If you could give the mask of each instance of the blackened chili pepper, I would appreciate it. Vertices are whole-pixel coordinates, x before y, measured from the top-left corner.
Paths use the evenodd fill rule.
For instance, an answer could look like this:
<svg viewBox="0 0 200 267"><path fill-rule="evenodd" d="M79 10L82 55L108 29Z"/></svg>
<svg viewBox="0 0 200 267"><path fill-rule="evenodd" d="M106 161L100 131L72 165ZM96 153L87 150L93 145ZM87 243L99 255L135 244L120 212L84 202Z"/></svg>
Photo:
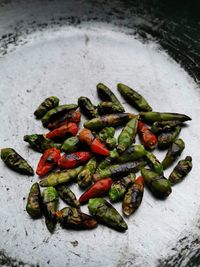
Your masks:
<svg viewBox="0 0 200 267"><path fill-rule="evenodd" d="M83 114L90 119L95 118L99 116L96 106L93 105L89 98L81 96L81 97L78 98L78 104Z"/></svg>
<svg viewBox="0 0 200 267"><path fill-rule="evenodd" d="M164 132L168 132L175 128L177 125L181 125L183 123L179 121L156 121L156 123L155 121L151 127L151 131L155 134L158 134Z"/></svg>
<svg viewBox="0 0 200 267"><path fill-rule="evenodd" d="M29 215L34 219L41 217L42 213L42 204L41 197L40 188L38 184L39 183L34 183L31 187L28 197L27 201L26 210Z"/></svg>
<svg viewBox="0 0 200 267"><path fill-rule="evenodd" d="M74 110L67 112L66 114L62 115L51 122L47 125L47 128L51 130L55 129L61 126L70 122L72 122L78 124L80 122L81 114L80 112L76 111L72 111Z"/></svg>
<svg viewBox="0 0 200 267"><path fill-rule="evenodd" d="M137 128L140 138L141 143L143 144L146 149L150 149L152 150L156 148L157 144L157 137L151 132L146 124L140 121L138 121L138 128Z"/></svg>
<svg viewBox="0 0 200 267"><path fill-rule="evenodd" d="M97 107L98 113L101 115L112 114L116 113L120 113L124 112L124 107L123 109L116 104L112 102L100 102Z"/></svg>
<svg viewBox="0 0 200 267"><path fill-rule="evenodd" d="M68 169L76 167L85 163L89 160L92 156L91 152L79 151L81 152L76 152L69 154L64 154L60 159L58 162L58 166L63 169Z"/></svg>
<svg viewBox="0 0 200 267"><path fill-rule="evenodd" d="M138 144L136 145L132 145L121 154L120 153L120 157L118 157L117 162L122 163L129 162L135 160L141 159L144 155L145 157L146 151L143 145Z"/></svg>
<svg viewBox="0 0 200 267"><path fill-rule="evenodd" d="M154 171L159 174L161 174L159 175L163 174L163 166L153 153L152 153L148 151L147 150L145 155L148 163L153 170Z"/></svg>
<svg viewBox="0 0 200 267"><path fill-rule="evenodd" d="M158 145L159 149L165 149L170 147L173 142L178 136L181 130L181 126L177 125L179 126L177 126L169 132L164 132L158 135L157 142L158 140Z"/></svg>
<svg viewBox="0 0 200 267"><path fill-rule="evenodd" d="M71 135L75 136L76 135L78 131L78 127L77 124L73 123L67 123L69 124L62 125L62 126L51 131L45 135L45 137L53 140L61 140L65 138L66 138L67 135Z"/></svg>
<svg viewBox="0 0 200 267"><path fill-rule="evenodd" d="M67 153L69 153L77 151L79 147L79 138L76 136L72 136L74 137L71 137L65 140L62 145L61 148L61 150Z"/></svg>
<svg viewBox="0 0 200 267"><path fill-rule="evenodd" d="M56 188L57 191L62 200L67 204L73 207L78 208L80 207L80 204L75 195L71 190L66 184L59 184L61 185L57 185Z"/></svg>
<svg viewBox="0 0 200 267"><path fill-rule="evenodd" d="M96 158L94 157L90 159L84 167L82 171L79 174L77 178L78 185L82 188L86 188L92 184L92 181L93 175L96 169Z"/></svg>
<svg viewBox="0 0 200 267"><path fill-rule="evenodd" d="M42 118L48 111L56 107L59 103L59 99L55 96L51 96L47 98L39 105L39 107L35 110L34 114L38 120L39 119Z"/></svg>

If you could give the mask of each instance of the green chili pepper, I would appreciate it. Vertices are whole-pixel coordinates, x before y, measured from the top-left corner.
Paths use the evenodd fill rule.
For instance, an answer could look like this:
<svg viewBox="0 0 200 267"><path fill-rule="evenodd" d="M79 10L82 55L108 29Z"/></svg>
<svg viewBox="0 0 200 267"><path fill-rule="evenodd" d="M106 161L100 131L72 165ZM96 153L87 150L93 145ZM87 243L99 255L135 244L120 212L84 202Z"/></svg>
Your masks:
<svg viewBox="0 0 200 267"><path fill-rule="evenodd" d="M159 150L160 149L165 149L170 147L170 146L173 142L178 136L181 130L181 126L176 126L173 130L169 132L163 133L160 134L157 139L158 143Z"/></svg>
<svg viewBox="0 0 200 267"><path fill-rule="evenodd" d="M183 114L175 113L169 113L151 112L141 112L140 115L141 119L142 119L149 123L153 123L157 121L178 121L183 122L192 119L188 116Z"/></svg>
<svg viewBox="0 0 200 267"><path fill-rule="evenodd" d="M55 188L53 187L49 187L45 189L42 194L43 204L43 210L45 218L45 222L48 229L51 233L54 231L56 223L56 219L54 213L56 212L58 204L58 194Z"/></svg>
<svg viewBox="0 0 200 267"><path fill-rule="evenodd" d="M14 149L10 148L5 148L1 149L1 158L8 167L13 170L21 174L28 175L34 175L34 172L32 168L25 159L20 156Z"/></svg>
<svg viewBox="0 0 200 267"><path fill-rule="evenodd" d="M122 163L123 163L139 159L141 159L144 155L145 157L146 151L143 145L139 145L139 144L137 145L133 145L131 146L122 153L118 159L117 162Z"/></svg>
<svg viewBox="0 0 200 267"><path fill-rule="evenodd" d="M126 99L126 101L140 111L151 111L152 109L148 103L143 96L142 96L137 92L131 88L121 83L117 85L117 87L122 96Z"/></svg>
<svg viewBox="0 0 200 267"><path fill-rule="evenodd" d="M42 179L39 184L40 184L41 187L55 186L59 184L66 183L73 181L74 181L83 168L83 166L79 166L79 167L72 169L55 172L53 172L47 176L48 177Z"/></svg>
<svg viewBox="0 0 200 267"><path fill-rule="evenodd" d="M192 158L191 156L187 156L184 160L180 160L170 175L169 178L170 183L173 185L183 180L187 174L191 171L192 167Z"/></svg>
<svg viewBox="0 0 200 267"><path fill-rule="evenodd" d="M164 198L168 196L171 192L172 191L171 188L170 182L163 176L157 173L144 168L142 168L141 171L142 176L144 179L145 183L155 197L160 198Z"/></svg>
<svg viewBox="0 0 200 267"><path fill-rule="evenodd" d="M71 137L65 140L61 147L61 149L62 151L70 153L73 152L77 151L79 147L79 138L76 136L72 136L74 137Z"/></svg>
<svg viewBox="0 0 200 267"><path fill-rule="evenodd" d="M121 153L123 152L134 142L137 131L137 127L139 116L137 115L129 121L123 129L118 138L118 144L117 149L119 153Z"/></svg>
<svg viewBox="0 0 200 267"><path fill-rule="evenodd" d="M43 135L39 134L33 134L31 135L25 135L24 137L24 141L29 143L30 147L36 151L39 152L43 153L46 150L54 147L59 149L62 146L59 144L55 143L51 140L44 137Z"/></svg>
<svg viewBox="0 0 200 267"><path fill-rule="evenodd" d="M150 166L153 170L154 171L159 174L162 175L163 173L163 166L152 152L146 151L146 156L145 154L148 163L149 163Z"/></svg>
<svg viewBox="0 0 200 267"><path fill-rule="evenodd" d="M122 217L114 207L108 202L105 199L101 198L93 198L91 199L90 199L88 204L88 208L90 212L97 220L98 221L118 231L124 231L128 229L128 227L126 223Z"/></svg>
<svg viewBox="0 0 200 267"><path fill-rule="evenodd" d="M82 171L78 174L77 181L79 186L84 189L85 188L89 187L92 183L92 177L96 169L96 160L94 156L93 159L92 157L84 167Z"/></svg>
<svg viewBox="0 0 200 267"><path fill-rule="evenodd" d="M87 117L90 119L95 118L99 116L96 106L93 105L89 98L81 96L81 97L78 98L78 104L81 109L82 113Z"/></svg>
<svg viewBox="0 0 200 267"><path fill-rule="evenodd" d="M27 201L26 210L29 215L34 219L41 217L42 214L41 197L40 189L38 183L34 183L31 187L28 197Z"/></svg>
<svg viewBox="0 0 200 267"><path fill-rule="evenodd" d="M105 141L109 138L113 138L115 133L115 128L111 127L105 127L105 128L101 130L98 134L98 138L99 136L100 141L104 142Z"/></svg>
<svg viewBox="0 0 200 267"><path fill-rule="evenodd" d="M116 161L116 160L119 156L119 155L116 149L114 149L110 151L110 155L100 162L97 168L97 170L105 169L107 167Z"/></svg>
<svg viewBox="0 0 200 267"><path fill-rule="evenodd" d="M110 149L114 149L116 146L117 141L115 137L111 138L108 138L105 143L108 148Z"/></svg>
<svg viewBox="0 0 200 267"><path fill-rule="evenodd" d="M152 131L155 135L156 134L164 132L168 132L174 129L177 125L181 125L183 123L180 121L156 121L156 123L155 121L151 127L151 133Z"/></svg>
<svg viewBox="0 0 200 267"><path fill-rule="evenodd" d="M80 204L75 195L70 189L67 185L61 184L59 185L57 185L56 188L57 191L62 200L67 204L73 207L78 208L80 207Z"/></svg>
<svg viewBox="0 0 200 267"><path fill-rule="evenodd" d="M64 114L69 111L77 109L79 107L75 104L68 104L64 105L58 106L48 111L42 118L42 122L44 127L45 127L52 121L56 118L63 114Z"/></svg>
<svg viewBox="0 0 200 267"><path fill-rule="evenodd" d="M59 99L55 96L51 96L47 98L39 105L39 107L35 110L34 114L38 120L39 119L42 118L48 111L58 106L59 102Z"/></svg>
<svg viewBox="0 0 200 267"><path fill-rule="evenodd" d="M124 196L126 192L128 187L134 182L135 178L136 177L134 173L131 173L131 174L117 181L113 182L113 183L109 192L109 197L112 202L117 202L123 199Z"/></svg>
<svg viewBox="0 0 200 267"><path fill-rule="evenodd" d="M104 101L105 102L100 102L97 107L98 113L101 115L116 113L120 113L124 112L124 108L122 106L122 108L118 105L112 102L108 102Z"/></svg>
<svg viewBox="0 0 200 267"><path fill-rule="evenodd" d="M163 161L162 162L163 168L165 169L172 165L175 160L176 160L178 156L180 156L185 147L185 144L183 140L181 139L176 139L172 144L172 145L169 149Z"/></svg>
<svg viewBox="0 0 200 267"><path fill-rule="evenodd" d="M97 131L102 129L105 127L111 127L109 126L115 127L124 124L134 117L134 115L130 113L120 113L116 114L113 114L102 116L98 118L95 118L91 120L87 121L84 123L84 127L93 131Z"/></svg>

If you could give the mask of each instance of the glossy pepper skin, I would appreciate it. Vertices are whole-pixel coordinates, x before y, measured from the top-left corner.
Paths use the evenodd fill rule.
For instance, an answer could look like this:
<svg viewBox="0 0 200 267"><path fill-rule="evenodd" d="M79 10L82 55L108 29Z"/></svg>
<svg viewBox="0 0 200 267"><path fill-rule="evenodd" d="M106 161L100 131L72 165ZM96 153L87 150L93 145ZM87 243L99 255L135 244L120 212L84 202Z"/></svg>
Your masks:
<svg viewBox="0 0 200 267"><path fill-rule="evenodd" d="M95 137L89 129L84 129L80 131L79 135L79 139L81 143L83 143L87 144L90 148L90 149L93 153L105 156L107 156L111 153L110 152L105 146L99 139Z"/></svg>
<svg viewBox="0 0 200 267"><path fill-rule="evenodd" d="M54 230L56 223L56 219L54 213L56 212L58 204L58 194L55 188L53 187L49 187L45 189L42 194L43 204L43 211L45 218L45 222L48 229L52 234Z"/></svg>
<svg viewBox="0 0 200 267"><path fill-rule="evenodd" d="M93 175L96 169L97 161L96 163L96 158L94 157L90 159L84 167L82 171L79 174L77 178L77 182L80 188L84 189L91 185L92 183Z"/></svg>
<svg viewBox="0 0 200 267"><path fill-rule="evenodd" d="M146 149L148 149L152 150L156 148L157 144L157 137L151 132L146 124L140 121L138 121L138 131L140 138L141 143L143 144Z"/></svg>
<svg viewBox="0 0 200 267"><path fill-rule="evenodd" d="M126 99L127 102L138 110L141 111L151 111L152 109L148 103L143 96L141 96L138 92L127 86L123 84L119 83L117 86L118 90L122 96Z"/></svg>
<svg viewBox="0 0 200 267"><path fill-rule="evenodd" d="M113 182L113 183L109 192L109 197L112 202L117 202L122 200L126 192L128 187L134 182L135 178L136 177L134 173L131 173L131 174L117 181Z"/></svg>
<svg viewBox="0 0 200 267"><path fill-rule="evenodd" d="M124 107L123 109L116 104L112 102L104 101L105 102L100 102L97 107L98 113L101 115L112 114L116 113L120 113L124 112Z"/></svg>
<svg viewBox="0 0 200 267"><path fill-rule="evenodd" d="M77 151L79 147L79 138L77 136L73 136L69 138L64 141L61 147L61 150L67 153L69 153Z"/></svg>
<svg viewBox="0 0 200 267"><path fill-rule="evenodd" d="M110 155L100 162L97 168L97 170L105 169L107 167L116 161L119 157L119 155L116 149L116 148L110 151Z"/></svg>
<svg viewBox="0 0 200 267"><path fill-rule="evenodd" d="M170 180L171 185L174 185L182 181L189 172L191 171L192 167L192 158L191 156L187 156L184 160L180 160L173 170L169 177L169 182Z"/></svg>
<svg viewBox="0 0 200 267"><path fill-rule="evenodd" d="M53 142L53 141L49 139L44 137L43 135L39 134L34 134L30 135L25 135L24 137L24 141L29 143L30 147L36 151L41 153L45 152L45 150L49 149L54 147L59 149L62 146L59 144L57 144Z"/></svg>
<svg viewBox="0 0 200 267"><path fill-rule="evenodd" d="M176 139L172 144L172 145L169 149L165 157L162 162L163 168L165 169L172 165L177 158L178 157L180 156L185 147L185 144L183 140L181 139Z"/></svg>
<svg viewBox="0 0 200 267"><path fill-rule="evenodd" d="M83 151L79 151L81 152L76 152L69 154L65 154L60 158L58 162L58 166L62 169L69 169L82 165L88 161L92 156L91 152Z"/></svg>
<svg viewBox="0 0 200 267"><path fill-rule="evenodd" d="M46 134L45 137L52 140L64 140L62 139L66 138L66 136L70 135L74 136L76 135L78 131L78 127L76 123L70 123L63 125L58 128L55 129Z"/></svg>
<svg viewBox="0 0 200 267"><path fill-rule="evenodd" d="M119 153L121 153L125 151L135 140L135 137L137 132L137 128L139 116L137 115L135 115L126 125L123 129L118 138L118 144L117 149Z"/></svg>
<svg viewBox="0 0 200 267"><path fill-rule="evenodd" d="M153 134L158 134L164 132L168 132L175 128L177 126L182 124L182 122L178 121L156 121L156 123L155 121L151 127L151 132L155 133Z"/></svg>
<svg viewBox="0 0 200 267"><path fill-rule="evenodd" d="M125 231L129 228L128 227L126 223L122 217L114 207L108 202L105 199L101 198L93 198L89 200L88 207L89 210L93 217L94 216L97 220L97 221L106 225L109 227L121 232Z"/></svg>
<svg viewBox="0 0 200 267"><path fill-rule="evenodd" d="M59 102L59 99L55 96L51 96L47 98L39 105L39 107L35 110L34 114L38 120L39 119L42 118L48 111L58 106Z"/></svg>
<svg viewBox="0 0 200 267"><path fill-rule="evenodd" d="M57 118L61 116L67 112L72 110L76 110L78 107L78 105L74 104L68 104L64 105L58 106L48 111L42 118L42 123L44 127L47 127L49 123L56 119Z"/></svg>
<svg viewBox="0 0 200 267"><path fill-rule="evenodd" d="M79 166L79 167L73 169L60 171L57 172L53 172L46 177L47 178L42 179L39 183L40 186L43 187L55 186L59 184L73 182L71 181L75 181L78 175L81 171L83 168L83 166Z"/></svg>
<svg viewBox="0 0 200 267"><path fill-rule="evenodd" d="M97 227L97 221L93 218L90 216L86 214L81 212L80 210L76 208L66 207L61 210L56 212L55 215L57 219L60 223L62 227L67 229L82 230L87 230L92 229Z"/></svg>
<svg viewBox="0 0 200 267"><path fill-rule="evenodd" d="M159 174L162 175L163 173L163 166L153 153L152 153L148 151L146 151L146 156L145 154L148 163L153 170L154 171Z"/></svg>
<svg viewBox="0 0 200 267"><path fill-rule="evenodd" d="M151 112L141 112L140 115L141 119L149 123L153 123L157 121L178 121L182 122L187 121L192 119L188 116L184 114L174 113L169 113Z"/></svg>
<svg viewBox="0 0 200 267"><path fill-rule="evenodd" d="M27 201L26 210L29 215L34 219L41 217L42 213L42 203L40 189L38 183L34 183L31 187L28 197Z"/></svg>
<svg viewBox="0 0 200 267"><path fill-rule="evenodd" d="M164 176L157 173L144 168L142 168L141 171L142 176L144 179L145 183L154 196L158 198L164 198L168 197L172 190L171 189L171 185L169 181Z"/></svg>
<svg viewBox="0 0 200 267"><path fill-rule="evenodd" d="M120 113L116 114L113 114L101 116L97 118L92 119L84 123L84 127L93 131L96 131L101 130L106 127L116 127L124 124L134 117L134 115L130 113Z"/></svg>
<svg viewBox="0 0 200 267"><path fill-rule="evenodd" d="M111 178L107 178L103 179L94 183L91 187L87 189L87 191L83 193L79 199L80 204L84 204L88 202L90 198L93 198L103 196L110 190L112 183L113 182Z"/></svg>
<svg viewBox="0 0 200 267"><path fill-rule="evenodd" d="M80 207L80 204L75 195L70 189L67 185L63 184L61 184L56 186L56 191L57 189L58 194L63 201L67 204L73 207L78 208Z"/></svg>
<svg viewBox="0 0 200 267"><path fill-rule="evenodd" d="M60 154L60 150L56 148L49 148L51 149L47 149L41 157L36 170L36 173L41 177L45 175L54 168L57 164L61 156Z"/></svg>
<svg viewBox="0 0 200 267"><path fill-rule="evenodd" d="M130 162L131 161L140 159L145 156L146 152L146 151L143 145L138 144L136 145L132 145L121 154L120 153L120 157L118 157L117 162L122 163Z"/></svg>
<svg viewBox="0 0 200 267"><path fill-rule="evenodd" d="M178 136L181 130L181 127L180 126L176 126L172 131L168 132L162 133L160 135L159 134L157 139L158 143L158 148L161 149L165 149L170 147L173 142Z"/></svg>
<svg viewBox="0 0 200 267"><path fill-rule="evenodd" d="M78 104L83 114L90 119L95 118L99 116L96 106L94 106L89 98L82 96L78 98Z"/></svg>
<svg viewBox="0 0 200 267"><path fill-rule="evenodd" d="M20 156L14 149L10 148L5 148L1 149L1 158L4 163L11 169L21 174L28 175L34 175L34 172L32 168L25 159Z"/></svg>
<svg viewBox="0 0 200 267"><path fill-rule="evenodd" d="M68 124L66 123L72 122L78 124L80 122L81 114L80 112L72 110L73 111L70 111L60 116L54 120L50 122L47 126L48 129L52 130L58 128L63 125Z"/></svg>
<svg viewBox="0 0 200 267"><path fill-rule="evenodd" d="M123 199L122 206L123 212L125 216L129 216L135 212L139 207L141 203L143 198L144 186L144 181L142 176L139 176L129 188Z"/></svg>

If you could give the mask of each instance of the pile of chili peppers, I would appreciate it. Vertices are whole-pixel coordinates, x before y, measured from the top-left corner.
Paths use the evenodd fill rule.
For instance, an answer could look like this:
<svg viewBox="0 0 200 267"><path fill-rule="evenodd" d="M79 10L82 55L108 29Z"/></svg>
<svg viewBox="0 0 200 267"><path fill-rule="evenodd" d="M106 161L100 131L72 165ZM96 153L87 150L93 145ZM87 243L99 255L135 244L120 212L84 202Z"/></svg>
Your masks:
<svg viewBox="0 0 200 267"><path fill-rule="evenodd" d="M115 203L121 201L123 214L127 217L134 213L140 206L143 198L144 186L157 198L167 198L172 191L172 186L183 180L192 168L192 157L188 156L177 163L168 179L164 175L164 170L173 164L181 154L185 147L184 141L178 137L185 121L192 120L187 115L176 113L162 113L153 111L148 102L138 92L123 84L118 84L117 88L119 92L129 104L138 110L140 114L127 113L115 94L106 86L101 83L97 85L97 92L102 102L95 106L88 97L81 96L78 100L78 104L59 105L59 99L54 96L49 97L43 101L34 113L37 119L41 119L42 125L50 130L44 134L32 134L24 136L24 141L29 143L30 147L36 151L42 153L36 169L36 173L40 179L39 183L34 183L31 187L27 200L26 210L33 219L40 218L43 214L48 229L52 234L58 221L63 228L82 229L93 229L100 223L119 231L125 231L128 227L124 219L110 202ZM35 175L32 167L13 148L3 148L1 152L1 158L8 167L22 174L29 175ZM79 187L85 191L78 200L70 188L70 183L77 183ZM168 150L162 162L158 160L153 152L156 148ZM81 113L89 119L84 124L84 129L79 129L79 124L81 117ZM81 211L80 207L87 203L91 215L87 215ZM59 196L68 206L58 211ZM124 126L117 139L115 133L116 127ZM141 144L134 144L137 133ZM41 194L40 187L46 187ZM135 176L139 170L142 175ZM109 201L104 198L108 197Z"/></svg>

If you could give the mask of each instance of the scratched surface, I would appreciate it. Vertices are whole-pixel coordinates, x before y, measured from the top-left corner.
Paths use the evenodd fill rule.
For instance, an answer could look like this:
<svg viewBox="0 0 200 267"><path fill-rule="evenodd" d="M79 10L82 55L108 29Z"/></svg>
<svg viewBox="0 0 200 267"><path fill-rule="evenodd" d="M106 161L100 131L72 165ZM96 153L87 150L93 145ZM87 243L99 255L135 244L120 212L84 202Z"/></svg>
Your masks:
<svg viewBox="0 0 200 267"><path fill-rule="evenodd" d="M61 103L74 103L80 95L89 96L94 103L99 101L96 95L95 86L98 82L103 82L112 88L124 105L127 111L136 112L121 99L116 90L117 82L123 82L137 89L148 99L154 110L186 113L194 119L182 130L181 135L187 145L181 157L192 154L194 167L191 173L184 182L173 188L173 192L166 201L159 201L153 198L149 192L145 190L143 202L140 208L135 215L126 220L129 228L127 232L122 234L100 225L96 230L79 232L61 229L58 225L54 234L49 234L45 226L44 220L32 221L25 211L27 194L32 183L39 180L36 175L32 178L19 175L7 169L1 161L0 166L1 170L0 183L1 194L0 203L1 218L0 223L0 266L70 266L136 266L198 266L198 245L200 181L198 175L198 165L200 158L197 147L199 143L199 124L197 124L200 104L199 89L192 78L151 38L145 43L136 32L135 28L131 29L107 22L81 21L66 18L66 23L52 23L51 16L55 6L55 2L46 2L48 8L44 12L49 23L44 24L42 13L43 9L36 4L31 4L32 12L24 13L25 5L21 0L21 8L13 2L9 3L2 2L2 13L0 17L2 27L0 33L3 37L0 42L1 51L0 64L0 113L1 123L0 132L1 140L0 147L13 147L30 162L32 166L36 167L40 154L33 151L23 142L23 135L28 134L45 132L40 123L34 119L33 111L44 98L50 95L56 95L61 99ZM17 24L6 23L6 14L12 18L15 13ZM82 193L74 185L72 188L78 196ZM160 160L164 157L164 153L155 152ZM37 13L40 26L33 22L36 18ZM141 23L141 18L135 18L135 23ZM121 213L121 205L114 205ZM194 264L190 265L191 257L195 258ZM70 6L70 11L74 17L74 9ZM166 178L172 169L165 171ZM83 211L88 212L87 207L83 206ZM59 208L64 207L61 201Z"/></svg>

